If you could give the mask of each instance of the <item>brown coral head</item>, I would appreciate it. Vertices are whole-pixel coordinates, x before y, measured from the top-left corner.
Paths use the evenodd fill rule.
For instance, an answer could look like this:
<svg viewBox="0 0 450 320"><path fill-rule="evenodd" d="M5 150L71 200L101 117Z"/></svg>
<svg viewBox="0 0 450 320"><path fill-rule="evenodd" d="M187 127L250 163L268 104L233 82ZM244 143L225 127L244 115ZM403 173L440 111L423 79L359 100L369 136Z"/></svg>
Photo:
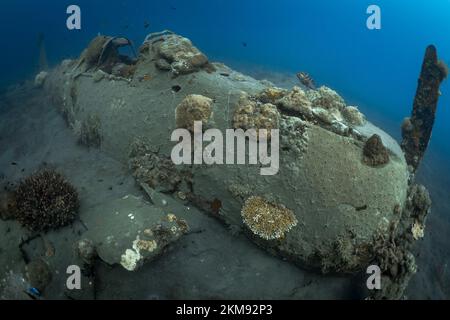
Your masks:
<svg viewBox="0 0 450 320"><path fill-rule="evenodd" d="M275 204L268 201L261 197L254 196L247 199L241 211L244 224L256 235L266 240L273 240L283 238L286 233L296 226L298 222L293 211L281 205Z"/></svg>
<svg viewBox="0 0 450 320"><path fill-rule="evenodd" d="M73 222L76 218L79 206L78 194L75 188L60 174L53 170L45 170L32 175L21 182L16 191L17 211L16 217L20 223L31 231L46 231L66 226Z"/></svg>
<svg viewBox="0 0 450 320"><path fill-rule="evenodd" d="M364 146L363 151L363 162L368 165L374 167L386 164L389 162L389 154L387 148L383 145L380 135L374 134L369 138Z"/></svg>
<svg viewBox="0 0 450 320"><path fill-rule="evenodd" d="M275 105L269 103L263 104L253 99L244 93L240 98L239 103L234 113L233 120L233 125L235 129L241 129L245 130L254 129L260 138L262 134L267 134L267 139L271 140L271 130L279 128L280 119L281 117Z"/></svg>

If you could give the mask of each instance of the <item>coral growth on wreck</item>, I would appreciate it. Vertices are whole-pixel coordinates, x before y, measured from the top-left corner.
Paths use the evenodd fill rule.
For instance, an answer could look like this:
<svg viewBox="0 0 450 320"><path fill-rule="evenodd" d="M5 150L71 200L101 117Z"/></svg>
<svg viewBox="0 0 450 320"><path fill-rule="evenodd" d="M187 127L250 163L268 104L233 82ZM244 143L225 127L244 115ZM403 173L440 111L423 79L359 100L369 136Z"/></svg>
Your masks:
<svg viewBox="0 0 450 320"><path fill-rule="evenodd" d="M441 81L445 80L448 77L449 71L447 64L442 60L439 60L437 63L437 65L439 69L440 73L440 77Z"/></svg>
<svg viewBox="0 0 450 320"><path fill-rule="evenodd" d="M241 211L242 218L245 224L253 233L266 240L280 239L292 228L296 226L298 222L292 210L288 209L283 206L271 203L261 197L249 197L246 201Z"/></svg>
<svg viewBox="0 0 450 320"><path fill-rule="evenodd" d="M177 169L170 158L161 157L153 150L149 146L146 142L140 139L136 139L131 146L129 157L129 166L135 179L139 182L146 184L152 188L162 192L170 193L178 190L180 185L184 181L189 181L190 177L187 173Z"/></svg>
<svg viewBox="0 0 450 320"><path fill-rule="evenodd" d="M295 86L289 91L273 87L268 87L256 96L256 100L265 103L271 103L277 106L281 113L286 116L297 117L303 120L323 127L337 134L346 136L357 133L349 127L360 126L365 123L365 117L356 107L352 106L347 107L343 99L334 91L326 87L322 87L317 90L311 90L305 91L297 86Z"/></svg>
<svg viewBox="0 0 450 320"><path fill-rule="evenodd" d="M357 107L353 106L348 106L344 108L343 108L341 112L345 120L352 125L361 126L366 122L366 120L363 114L359 111Z"/></svg>
<svg viewBox="0 0 450 320"><path fill-rule="evenodd" d="M408 190L408 196L402 213L399 207L395 208L394 212L401 215L401 220L392 224L388 236L378 235L372 247L375 262L380 267L382 274L382 285L381 290L376 290L371 292L371 299L402 299L405 291L410 279L417 271L417 267L412 250L415 242L423 237L426 219L431 209L431 201L430 196L426 188L422 185L412 184Z"/></svg>
<svg viewBox="0 0 450 320"><path fill-rule="evenodd" d="M75 245L75 252L78 257L82 260L84 264L88 265L92 265L92 264L97 256L97 251L93 241L92 241L88 239L80 239Z"/></svg>
<svg viewBox="0 0 450 320"><path fill-rule="evenodd" d="M442 82L448 75L448 68L442 60L438 60L437 51L433 45L429 45L426 50L415 96L411 116L402 128L402 139L401 147L404 152L406 161L410 167L412 172L416 171L424 155L429 143L432 134L440 92L440 86Z"/></svg>
<svg viewBox="0 0 450 320"><path fill-rule="evenodd" d="M176 124L178 128L184 128L190 130L192 133L194 130L194 121L201 121L203 125L207 124L211 118L213 114L212 106L213 100L205 96L192 94L187 96L176 108Z"/></svg>
<svg viewBox="0 0 450 320"><path fill-rule="evenodd" d="M278 103L282 109L288 111L293 112L297 112L303 115L308 119L312 117L312 111L311 109L312 105L306 94L304 90L297 86L294 86L291 91L290 91L278 101Z"/></svg>
<svg viewBox="0 0 450 320"><path fill-rule="evenodd" d="M66 226L72 223L77 216L79 205L78 194L75 188L60 174L52 170L45 170L32 175L21 182L15 193L17 204L17 209L16 218L22 225L32 231L46 231Z"/></svg>
<svg viewBox="0 0 450 320"><path fill-rule="evenodd" d="M151 260L160 254L167 246L175 241L188 232L189 227L185 220L180 219L173 214L169 214L155 225L144 230L142 235L137 237L132 243L132 247L126 250L121 256L120 264L128 271L134 271L143 265L146 260Z"/></svg>
<svg viewBox="0 0 450 320"><path fill-rule="evenodd" d="M156 51L158 57L155 63L157 68L161 70L171 70L174 75L188 74L199 70L209 65L207 57L194 46L190 40L175 34L167 34L160 36L154 36L150 35L146 41L145 46L151 45L152 49Z"/></svg>
<svg viewBox="0 0 450 320"><path fill-rule="evenodd" d="M250 129L267 129L268 138L270 138L270 130L279 128L280 115L275 105L268 103L264 104L256 100L250 98L247 94L243 94L240 98L236 109L234 113L233 122L234 128L236 129L240 128L245 130Z"/></svg>
<svg viewBox="0 0 450 320"><path fill-rule="evenodd" d="M374 167L386 164L389 162L389 154L387 148L383 144L380 136L374 133L367 141L364 146L363 151L363 162L368 165Z"/></svg>
<svg viewBox="0 0 450 320"><path fill-rule="evenodd" d="M346 107L346 105L342 97L335 91L327 87L323 86L316 90L307 90L306 94L314 107L317 107L325 109L330 110L334 109L341 110Z"/></svg>
<svg viewBox="0 0 450 320"><path fill-rule="evenodd" d="M262 102L265 103L270 103L274 104L280 99L284 97L288 92L287 90L275 87L268 87L263 90L263 91L259 93L257 98Z"/></svg>
<svg viewBox="0 0 450 320"><path fill-rule="evenodd" d="M298 159L302 158L307 149L309 140L307 126L308 126L307 122L301 120L301 118L284 116L282 117L280 122L281 142L281 147L282 151L291 151L295 152Z"/></svg>

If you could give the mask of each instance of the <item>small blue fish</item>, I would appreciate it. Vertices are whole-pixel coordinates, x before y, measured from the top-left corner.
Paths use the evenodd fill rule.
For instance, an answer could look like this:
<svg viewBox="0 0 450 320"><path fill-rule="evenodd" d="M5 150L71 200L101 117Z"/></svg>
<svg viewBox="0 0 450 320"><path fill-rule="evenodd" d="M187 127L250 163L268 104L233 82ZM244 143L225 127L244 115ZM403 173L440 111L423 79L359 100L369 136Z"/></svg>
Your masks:
<svg viewBox="0 0 450 320"><path fill-rule="evenodd" d="M41 295L40 291L36 288L32 287L28 289L27 292L28 293L35 296L40 297Z"/></svg>

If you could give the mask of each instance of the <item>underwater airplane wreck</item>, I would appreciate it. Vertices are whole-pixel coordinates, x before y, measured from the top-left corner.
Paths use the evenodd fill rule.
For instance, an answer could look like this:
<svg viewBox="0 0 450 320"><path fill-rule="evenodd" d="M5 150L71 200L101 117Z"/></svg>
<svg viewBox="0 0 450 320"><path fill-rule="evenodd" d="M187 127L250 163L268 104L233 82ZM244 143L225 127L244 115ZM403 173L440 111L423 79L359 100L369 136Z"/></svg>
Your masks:
<svg viewBox="0 0 450 320"><path fill-rule="evenodd" d="M87 230L80 238L78 255L88 269L94 255L111 265L120 265L127 270L135 271L164 252L165 248L190 232L190 217L185 208L186 204L192 205L230 228L244 232L250 240L266 251L306 269L329 274L350 274L366 270L369 265L378 265L382 273L382 289L374 291L370 298L400 299L417 268L412 248L416 241L423 237L431 202L426 188L414 183L414 174L426 149L433 125L440 84L447 75L446 67L438 61L435 48L430 46L427 50L412 115L402 126L404 140L401 145L380 128L374 125L354 106L349 106L337 92L325 86L320 87L299 85L289 89L279 88L267 81L259 81L231 69L224 64L212 62L186 38L168 31L148 35L135 57L122 56L120 48L133 45L125 38L96 36L78 59L64 61L53 70L36 75L35 84L58 109L80 144L99 149L129 167L131 173L148 198L148 202L130 195L78 213ZM179 128L193 133L194 122L201 123L203 131L214 128L224 132L229 129L279 130L279 171L272 175L260 175L261 164L173 164L171 154L175 143L171 139L172 132ZM95 212L113 212L100 222ZM179 213L163 208L168 202L177 206ZM115 246L109 240L112 236L116 239Z"/></svg>

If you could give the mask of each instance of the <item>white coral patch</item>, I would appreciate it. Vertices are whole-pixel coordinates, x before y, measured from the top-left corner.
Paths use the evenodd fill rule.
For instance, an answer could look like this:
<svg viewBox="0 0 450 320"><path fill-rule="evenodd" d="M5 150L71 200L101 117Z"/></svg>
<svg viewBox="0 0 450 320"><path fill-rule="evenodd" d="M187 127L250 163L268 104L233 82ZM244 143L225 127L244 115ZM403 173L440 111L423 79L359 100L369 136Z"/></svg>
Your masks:
<svg viewBox="0 0 450 320"><path fill-rule="evenodd" d="M131 249L127 249L123 255L121 256L121 260L120 264L127 270L129 271L133 271L137 268L142 257L139 252Z"/></svg>

